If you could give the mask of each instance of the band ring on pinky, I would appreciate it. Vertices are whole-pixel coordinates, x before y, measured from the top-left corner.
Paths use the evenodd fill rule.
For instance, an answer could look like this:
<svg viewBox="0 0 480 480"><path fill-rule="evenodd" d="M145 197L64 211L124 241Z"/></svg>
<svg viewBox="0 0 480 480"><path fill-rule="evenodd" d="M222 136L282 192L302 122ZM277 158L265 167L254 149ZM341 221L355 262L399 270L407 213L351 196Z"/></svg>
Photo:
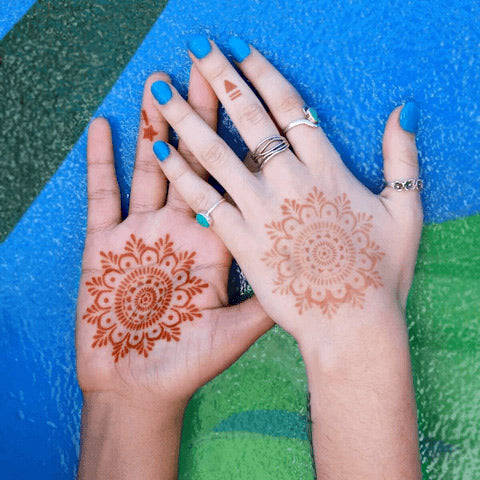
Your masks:
<svg viewBox="0 0 480 480"><path fill-rule="evenodd" d="M288 141L285 137L277 135L273 135L264 139L258 144L253 152L251 152L251 158L255 164L258 172L276 155L288 149L290 145Z"/></svg>
<svg viewBox="0 0 480 480"><path fill-rule="evenodd" d="M196 218L197 223L198 223L203 227L208 228L213 224L213 220L211 216L211 214L215 208L221 204L222 203L226 201L223 197L222 199L218 200L211 208L206 211L204 211L197 213Z"/></svg>
<svg viewBox="0 0 480 480"><path fill-rule="evenodd" d="M318 128L318 121L319 119L317 111L312 107L305 106L301 107L304 114L304 118L292 121L287 126L283 131L284 136L288 131L297 126L302 125L306 125L314 128Z"/></svg>
<svg viewBox="0 0 480 480"><path fill-rule="evenodd" d="M424 188L424 183L422 179L418 178L411 178L406 180L396 180L389 182L385 181L385 186L388 186L392 188L397 191L401 191L416 190L420 191Z"/></svg>

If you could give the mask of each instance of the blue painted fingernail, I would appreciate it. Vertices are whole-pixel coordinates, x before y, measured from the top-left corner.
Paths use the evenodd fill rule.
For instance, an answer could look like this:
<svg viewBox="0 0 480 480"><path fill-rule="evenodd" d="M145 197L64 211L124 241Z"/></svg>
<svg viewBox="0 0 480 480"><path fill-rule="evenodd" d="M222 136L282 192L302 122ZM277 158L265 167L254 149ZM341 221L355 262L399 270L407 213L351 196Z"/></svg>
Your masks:
<svg viewBox="0 0 480 480"><path fill-rule="evenodd" d="M201 34L197 34L189 37L188 42L188 47L190 51L194 54L196 58L201 59L205 57L210 53L211 49L211 45L207 37Z"/></svg>
<svg viewBox="0 0 480 480"><path fill-rule="evenodd" d="M250 48L248 44L243 40L237 37L231 36L228 41L229 48L235 60L240 63L250 54Z"/></svg>
<svg viewBox="0 0 480 480"><path fill-rule="evenodd" d="M158 102L163 105L167 103L172 97L172 91L168 83L161 81L155 81L151 87L151 91L153 95Z"/></svg>
<svg viewBox="0 0 480 480"><path fill-rule="evenodd" d="M406 131L412 133L416 133L417 131L420 114L419 109L413 101L405 104L402 109L400 113L399 120L401 127Z"/></svg>
<svg viewBox="0 0 480 480"><path fill-rule="evenodd" d="M160 161L164 161L169 155L170 153L170 149L167 143L166 143L162 141L158 141L154 143L153 148L154 152Z"/></svg>

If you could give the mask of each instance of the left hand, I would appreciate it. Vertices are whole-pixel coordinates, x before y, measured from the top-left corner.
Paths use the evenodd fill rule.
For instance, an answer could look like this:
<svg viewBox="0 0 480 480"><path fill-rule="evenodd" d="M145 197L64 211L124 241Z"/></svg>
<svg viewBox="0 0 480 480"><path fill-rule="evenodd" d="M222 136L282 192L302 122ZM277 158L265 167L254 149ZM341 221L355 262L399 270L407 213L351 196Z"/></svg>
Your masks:
<svg viewBox="0 0 480 480"><path fill-rule="evenodd" d="M235 306L228 307L227 284L231 256L214 232L200 227L195 221L193 212L172 187L167 191L167 182L152 151L152 141L168 139L168 126L154 106L150 88L153 81L169 79L163 74L153 74L147 82L143 102L128 217L121 222L120 197L115 173L110 128L105 119L95 119L89 129L87 156L88 162L88 222L79 292L76 337L78 379L85 398L102 394L109 398L122 399L141 410L165 412L167 404L181 410L195 390L233 363L272 323L254 298ZM192 67L188 101L211 128L216 129L218 100L197 69ZM200 175L207 175L182 143L178 148Z"/></svg>
<svg viewBox="0 0 480 480"><path fill-rule="evenodd" d="M211 227L222 239L241 267L263 307L273 320L294 336L301 346L305 343L328 346L342 344L343 333L367 325L374 318L385 318L394 312L402 323L407 296L412 279L422 224L422 206L418 190L396 191L388 186L378 196L369 191L351 174L322 130L303 124L293 127L285 134L293 149L285 149L270 159L257 174L251 173L224 141L190 108L172 86L158 81L152 88L158 101L157 107L203 165L225 188L237 206L223 203L211 213L215 221ZM199 58L190 53L193 62L213 88L251 151L263 140L278 135L293 121L304 118L302 108L305 104L292 85L253 47L243 43L239 67L263 98L271 112L270 116L256 95L214 44L204 37L197 37L193 49ZM384 135L384 172L388 181L413 178L419 175L414 133L401 128L399 121L400 106L390 116ZM163 171L194 211L206 210L218 200L219 194L195 174L182 157L172 147L169 154L161 163Z"/></svg>

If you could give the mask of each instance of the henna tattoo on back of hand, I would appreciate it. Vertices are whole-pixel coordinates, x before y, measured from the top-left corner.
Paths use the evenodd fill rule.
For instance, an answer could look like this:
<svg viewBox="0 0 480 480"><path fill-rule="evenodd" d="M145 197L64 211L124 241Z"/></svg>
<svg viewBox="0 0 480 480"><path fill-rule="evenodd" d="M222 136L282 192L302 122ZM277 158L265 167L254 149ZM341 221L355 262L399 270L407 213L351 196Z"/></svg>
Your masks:
<svg viewBox="0 0 480 480"><path fill-rule="evenodd" d="M180 252L174 250L173 243L167 235L150 246L132 234L121 254L100 251L102 271L101 275L93 277L85 284L93 301L82 318L97 327L93 339L92 348L113 346L112 356L116 362L133 350L147 357L157 340L180 341L180 323L201 317L201 312L192 302L193 297L208 287L207 283L190 274L196 252Z"/></svg>
<svg viewBox="0 0 480 480"><path fill-rule="evenodd" d="M274 292L293 295L295 299L295 306L300 314L316 306L320 308L321 312L331 317L343 303L363 308L366 290L370 287L377 288L382 286L381 278L375 267L385 254L376 243L371 240L369 235L372 227L372 216L365 213L354 213L351 208L351 203L345 194L338 196L332 201L328 201L323 193L315 187L303 204L287 198L282 205L282 219L266 225L268 235L273 242L272 248L264 254L262 261L275 270Z"/></svg>

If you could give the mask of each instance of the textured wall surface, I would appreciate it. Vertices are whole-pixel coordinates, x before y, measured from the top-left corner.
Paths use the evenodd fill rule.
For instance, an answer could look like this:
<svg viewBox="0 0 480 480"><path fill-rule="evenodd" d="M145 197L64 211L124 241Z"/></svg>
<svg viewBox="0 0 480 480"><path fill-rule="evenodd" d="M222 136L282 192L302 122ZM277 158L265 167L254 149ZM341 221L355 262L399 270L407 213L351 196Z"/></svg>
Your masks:
<svg viewBox="0 0 480 480"><path fill-rule="evenodd" d="M414 98L422 112L418 141L422 174L426 182L423 198L427 222L408 308L408 320L420 420L424 469L430 479L480 478L479 398L480 264L479 126L478 86L480 75L478 63L480 6L466 0L449 3L439 0L427 3L391 1L253 2L187 1L171 0L95 114L104 115L112 122L120 185L126 207L133 163L142 84L153 70L168 70L176 86L185 93L189 67L184 38L187 33L206 32L222 46L232 32L255 44L298 88L309 104L319 107L322 127L356 176L375 192L381 187L381 137L387 116L396 105ZM52 149L48 129L62 132L65 110L81 108L77 93L90 79L81 74L70 83L72 95L68 101L60 100L58 118L52 114L48 123L38 123L47 140L28 156L9 156L11 148L20 153L29 136L7 137L7 156L25 167L20 178L36 186L10 201L3 184L1 192L8 208L26 212L0 248L0 341L2 432L0 461L9 478L73 478L78 454L81 398L75 379L73 325L86 213L85 134L81 135L71 152L31 205L37 191L60 163L60 154L75 137L71 132ZM180 464L180 478L208 479L225 478L274 479L313 478L306 428L306 378L294 340L276 328L254 345L241 360L198 392L189 405L185 421ZM246 151L230 121L221 114L221 133L240 155ZM81 134L86 113L94 110L95 101L89 100L88 106L68 130ZM109 55L100 51L94 63L100 71L111 68ZM1 77L0 87L11 97L19 98L17 86ZM53 63L43 72L53 83L57 72ZM122 36L117 32L107 32L104 41L114 43ZM10 216L6 232L18 221ZM129 21L120 26L122 32L129 32ZM1 116L14 113L11 106ZM36 38L27 38L33 48ZM64 42L75 40L67 34ZM27 133L36 129L27 124Z"/></svg>

